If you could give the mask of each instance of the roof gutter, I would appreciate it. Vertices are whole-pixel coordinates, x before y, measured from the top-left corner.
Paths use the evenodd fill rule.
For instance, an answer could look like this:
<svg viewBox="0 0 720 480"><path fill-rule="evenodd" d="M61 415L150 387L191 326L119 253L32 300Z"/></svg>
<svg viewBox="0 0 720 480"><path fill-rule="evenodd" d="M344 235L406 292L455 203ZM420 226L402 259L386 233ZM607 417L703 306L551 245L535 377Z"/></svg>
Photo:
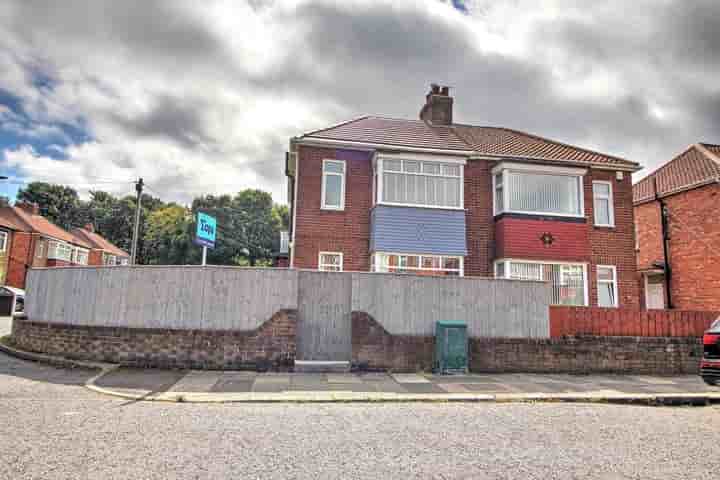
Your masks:
<svg viewBox="0 0 720 480"><path fill-rule="evenodd" d="M471 160L488 160L497 161L506 159L539 163L548 163L562 165L566 165L570 164L585 167L590 166L597 169L619 171L637 172L643 168L639 164L627 165L610 165L602 163L592 162L583 162L572 160L563 160L551 159L540 157L534 157L511 155L499 155L477 154L469 156Z"/></svg>

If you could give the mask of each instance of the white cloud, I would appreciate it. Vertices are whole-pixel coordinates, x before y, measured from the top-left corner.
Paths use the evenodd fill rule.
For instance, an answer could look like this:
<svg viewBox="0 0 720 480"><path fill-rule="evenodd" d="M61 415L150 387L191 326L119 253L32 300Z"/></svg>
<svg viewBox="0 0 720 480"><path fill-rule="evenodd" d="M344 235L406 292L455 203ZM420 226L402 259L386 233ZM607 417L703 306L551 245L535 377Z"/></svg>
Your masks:
<svg viewBox="0 0 720 480"><path fill-rule="evenodd" d="M464 15L436 0L397 2L306 0L255 2L85 2L78 0L46 4L17 1L0 6L0 80L2 88L21 99L25 111L33 123L28 135L51 135L59 122L88 128L92 141L63 148L66 161L45 157L27 147L5 151L5 162L28 178L86 185L97 177L129 180L140 176L165 198L188 202L194 195L231 192L250 186L269 190L277 201L286 201L282 161L289 136L364 113L415 117L429 82L445 82L454 87L459 121L510 126L626 156L651 165L668 159L687 143L712 139L714 115L706 100L714 94L706 79L718 70L717 61L694 61L694 55L679 56L684 44L656 45L659 34L672 30L680 3L665 1L651 5L646 3L534 1L499 2L480 0L467 2L471 15ZM52 88L36 88L32 72L41 71L52 79ZM715 37L693 28L700 46L711 45ZM105 184L102 188L123 194L127 184ZM701 49L695 56L713 58Z"/></svg>

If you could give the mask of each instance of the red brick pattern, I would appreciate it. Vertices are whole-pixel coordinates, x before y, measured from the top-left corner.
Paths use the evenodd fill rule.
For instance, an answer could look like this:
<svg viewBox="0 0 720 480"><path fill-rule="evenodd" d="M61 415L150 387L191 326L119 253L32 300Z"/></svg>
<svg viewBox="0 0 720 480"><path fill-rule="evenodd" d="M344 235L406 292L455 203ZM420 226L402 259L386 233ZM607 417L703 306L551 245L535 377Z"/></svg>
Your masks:
<svg viewBox="0 0 720 480"><path fill-rule="evenodd" d="M368 271L370 267L369 249L370 227L370 209L372 205L372 178L370 153L357 151L300 146L298 154L298 190L293 267L298 268L307 268L316 269L318 265L318 255L320 251L343 252L343 269L347 271ZM345 207L343 211L321 210L322 159L346 160Z"/></svg>
<svg viewBox="0 0 720 480"><path fill-rule="evenodd" d="M709 310L716 311L720 310L720 216L718 212L718 202L720 202L720 185L714 184L675 195L664 199L669 212L669 255L672 273L671 278L671 292L673 307L680 309Z"/></svg>
<svg viewBox="0 0 720 480"><path fill-rule="evenodd" d="M662 235L661 218L661 212L660 203L654 201L637 205L634 207L638 247L637 256L637 268L642 269L651 268L655 262L663 263L663 257Z"/></svg>
<svg viewBox="0 0 720 480"><path fill-rule="evenodd" d="M74 359L109 362L141 367L215 369L241 369L245 368L262 369L287 369L293 365L296 349L296 312L291 310L281 310L255 330L245 332L231 331L177 330L80 326L56 324L18 320L13 321L12 342L21 349Z"/></svg>
<svg viewBox="0 0 720 480"><path fill-rule="evenodd" d="M570 335L654 337L701 337L713 321L720 316L720 312L622 309L591 307L570 307L550 306L550 335L554 338Z"/></svg>
<svg viewBox="0 0 720 480"><path fill-rule="evenodd" d="M27 269L33 262L34 251L37 235L27 232L14 232L12 236L11 243L9 247L8 266L6 280L6 284L13 287L24 289Z"/></svg>
<svg viewBox="0 0 720 480"><path fill-rule="evenodd" d="M496 163L483 160L469 160L464 169L464 204L466 211L466 231L468 255L465 259L465 275L470 276L492 277L494 275L492 261L496 257L495 248L495 231L493 226L492 187L492 178L491 171Z"/></svg>
<svg viewBox="0 0 720 480"><path fill-rule="evenodd" d="M582 261L588 261L590 256L590 239L588 224L582 223L553 220L544 220L503 216L495 222L496 252L497 258L518 258L530 260ZM551 234L553 243L547 244L540 239L544 234Z"/></svg>

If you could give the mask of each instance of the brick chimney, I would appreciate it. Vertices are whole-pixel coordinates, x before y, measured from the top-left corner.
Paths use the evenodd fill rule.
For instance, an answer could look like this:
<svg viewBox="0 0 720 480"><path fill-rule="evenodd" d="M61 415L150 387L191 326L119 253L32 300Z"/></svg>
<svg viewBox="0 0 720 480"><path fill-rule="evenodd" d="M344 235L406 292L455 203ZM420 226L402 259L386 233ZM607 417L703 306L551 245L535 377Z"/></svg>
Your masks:
<svg viewBox="0 0 720 480"><path fill-rule="evenodd" d="M21 209L31 215L40 215L39 206L37 203L22 202L16 203L16 207Z"/></svg>
<svg viewBox="0 0 720 480"><path fill-rule="evenodd" d="M436 84L431 84L431 90L426 96L426 102L420 112L420 118L429 123L436 125L451 125L453 121L453 97L449 96L449 87Z"/></svg>
<svg viewBox="0 0 720 480"><path fill-rule="evenodd" d="M85 230L89 232L94 233L94 225L91 223L87 223L86 225L85 223L84 230Z"/></svg>

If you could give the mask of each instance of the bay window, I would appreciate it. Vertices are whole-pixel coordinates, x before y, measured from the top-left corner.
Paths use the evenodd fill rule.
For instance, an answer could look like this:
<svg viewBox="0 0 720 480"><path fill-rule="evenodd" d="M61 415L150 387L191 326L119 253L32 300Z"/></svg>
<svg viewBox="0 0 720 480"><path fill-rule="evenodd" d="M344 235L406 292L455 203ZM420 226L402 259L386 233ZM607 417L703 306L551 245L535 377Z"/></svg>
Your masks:
<svg viewBox="0 0 720 480"><path fill-rule="evenodd" d="M48 251L47 258L50 259L61 260L70 262L72 258L73 252L73 248L71 245L57 241L53 240L48 242Z"/></svg>
<svg viewBox="0 0 720 480"><path fill-rule="evenodd" d="M580 306L587 305L587 292L586 285L585 264L579 264L555 262L545 262L514 260L500 260L495 263L495 277L519 280L546 281L550 283L551 289L551 298L550 303L554 305L573 305Z"/></svg>
<svg viewBox="0 0 720 480"><path fill-rule="evenodd" d="M412 206L443 208L463 208L463 163L459 161L454 162L422 159L422 157L412 158L381 157L376 170L378 190L378 203Z"/></svg>
<svg viewBox="0 0 720 480"><path fill-rule="evenodd" d="M463 276L463 257L459 256L426 255L412 254L375 253L372 257L372 270L376 272L397 273L410 273L422 275L453 276Z"/></svg>
<svg viewBox="0 0 720 480"><path fill-rule="evenodd" d="M611 266L597 265L597 284L598 306L603 307L618 307L617 277L616 266Z"/></svg>
<svg viewBox="0 0 720 480"><path fill-rule="evenodd" d="M83 265L88 265L89 250L82 248L74 248L74 254L73 263Z"/></svg>
<svg viewBox="0 0 720 480"><path fill-rule="evenodd" d="M531 165L502 163L493 169L494 211L495 216L502 213L515 213L577 217L584 217L583 192L583 181L584 169L546 166L539 167Z"/></svg>

